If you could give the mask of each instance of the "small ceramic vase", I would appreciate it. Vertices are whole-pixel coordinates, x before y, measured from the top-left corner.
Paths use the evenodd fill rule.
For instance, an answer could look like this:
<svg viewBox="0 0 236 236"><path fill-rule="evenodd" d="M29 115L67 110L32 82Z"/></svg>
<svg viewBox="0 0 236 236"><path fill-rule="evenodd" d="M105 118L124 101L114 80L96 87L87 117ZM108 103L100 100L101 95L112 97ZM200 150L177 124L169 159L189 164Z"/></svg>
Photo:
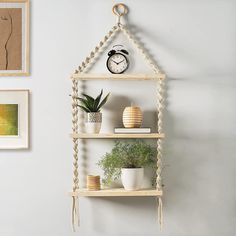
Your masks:
<svg viewBox="0 0 236 236"><path fill-rule="evenodd" d="M142 186L143 179L144 173L144 169L142 168L122 168L121 171L121 177L122 183L126 191L127 190L139 190Z"/></svg>

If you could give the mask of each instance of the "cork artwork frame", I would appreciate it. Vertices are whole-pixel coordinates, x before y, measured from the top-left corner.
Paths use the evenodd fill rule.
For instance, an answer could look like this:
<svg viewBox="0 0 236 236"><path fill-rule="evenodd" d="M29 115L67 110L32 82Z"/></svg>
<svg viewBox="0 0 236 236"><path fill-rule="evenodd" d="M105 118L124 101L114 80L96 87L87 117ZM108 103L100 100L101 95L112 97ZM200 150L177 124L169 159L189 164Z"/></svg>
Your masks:
<svg viewBox="0 0 236 236"><path fill-rule="evenodd" d="M29 58L30 54L29 45L29 0L0 0L0 56L0 77L11 76L29 76L29 65L30 63Z"/></svg>
<svg viewBox="0 0 236 236"><path fill-rule="evenodd" d="M27 89L21 89L17 90L16 89L12 90L0 90L0 149L29 149L29 101L30 91Z"/></svg>

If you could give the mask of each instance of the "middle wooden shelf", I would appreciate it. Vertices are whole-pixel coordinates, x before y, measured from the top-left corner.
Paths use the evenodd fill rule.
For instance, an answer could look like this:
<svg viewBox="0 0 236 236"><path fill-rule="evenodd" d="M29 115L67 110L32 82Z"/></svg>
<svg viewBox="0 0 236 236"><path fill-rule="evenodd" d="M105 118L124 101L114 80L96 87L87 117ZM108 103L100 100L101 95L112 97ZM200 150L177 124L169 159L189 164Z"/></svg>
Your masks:
<svg viewBox="0 0 236 236"><path fill-rule="evenodd" d="M143 139L162 139L165 137L164 133L158 133L138 134L126 134L108 133L100 133L96 134L82 133L74 133L70 135L72 138L85 139L134 139L138 138Z"/></svg>

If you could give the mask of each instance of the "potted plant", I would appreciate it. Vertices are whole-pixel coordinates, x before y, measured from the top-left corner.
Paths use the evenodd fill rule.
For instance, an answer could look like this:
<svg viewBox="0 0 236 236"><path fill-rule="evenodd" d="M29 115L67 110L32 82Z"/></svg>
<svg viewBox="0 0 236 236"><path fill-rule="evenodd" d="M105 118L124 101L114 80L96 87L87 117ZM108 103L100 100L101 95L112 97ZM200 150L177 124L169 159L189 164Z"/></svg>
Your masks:
<svg viewBox="0 0 236 236"><path fill-rule="evenodd" d="M102 118L102 114L100 111L102 107L107 101L110 94L110 93L107 94L103 100L102 101L103 90L101 90L100 94L95 98L83 93L83 98L79 97L76 98L80 101L80 105L78 105L82 110L86 112L85 122L86 132L89 133L99 133L101 128Z"/></svg>
<svg viewBox="0 0 236 236"><path fill-rule="evenodd" d="M117 141L114 147L110 153L106 153L98 163L99 166L103 169L104 173L104 177L103 182L105 185L109 185L115 180L119 179L120 177L125 190L136 190L140 189L142 184L144 172L144 167L150 166L154 167L156 159L156 149L146 143L142 141L137 141L132 142L125 142Z"/></svg>

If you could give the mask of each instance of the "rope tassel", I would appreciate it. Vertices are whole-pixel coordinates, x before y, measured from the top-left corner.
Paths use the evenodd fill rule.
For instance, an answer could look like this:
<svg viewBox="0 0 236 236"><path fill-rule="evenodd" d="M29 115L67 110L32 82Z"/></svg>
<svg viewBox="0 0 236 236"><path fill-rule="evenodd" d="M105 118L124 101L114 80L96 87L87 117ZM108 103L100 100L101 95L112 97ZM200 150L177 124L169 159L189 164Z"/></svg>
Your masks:
<svg viewBox="0 0 236 236"><path fill-rule="evenodd" d="M77 133L78 131L78 109L77 104L78 106L78 100L76 99L78 96L78 81L74 80L73 79L72 92L72 129L73 133ZM79 183L78 164L78 139L73 138L73 194L79 189ZM74 195L72 197L72 216L71 214L72 220L72 226L74 233L76 230L76 226L79 226L79 201L78 196Z"/></svg>
<svg viewBox="0 0 236 236"><path fill-rule="evenodd" d="M73 232L77 231L76 230L77 225L79 228L80 224L79 209L79 201L78 197L74 196L72 198L72 224Z"/></svg>
<svg viewBox="0 0 236 236"><path fill-rule="evenodd" d="M158 220L160 227L160 231L162 231L163 225L163 205L161 197L159 197L158 199L157 197L158 204L157 202L158 206L158 210L157 208L158 214Z"/></svg>

